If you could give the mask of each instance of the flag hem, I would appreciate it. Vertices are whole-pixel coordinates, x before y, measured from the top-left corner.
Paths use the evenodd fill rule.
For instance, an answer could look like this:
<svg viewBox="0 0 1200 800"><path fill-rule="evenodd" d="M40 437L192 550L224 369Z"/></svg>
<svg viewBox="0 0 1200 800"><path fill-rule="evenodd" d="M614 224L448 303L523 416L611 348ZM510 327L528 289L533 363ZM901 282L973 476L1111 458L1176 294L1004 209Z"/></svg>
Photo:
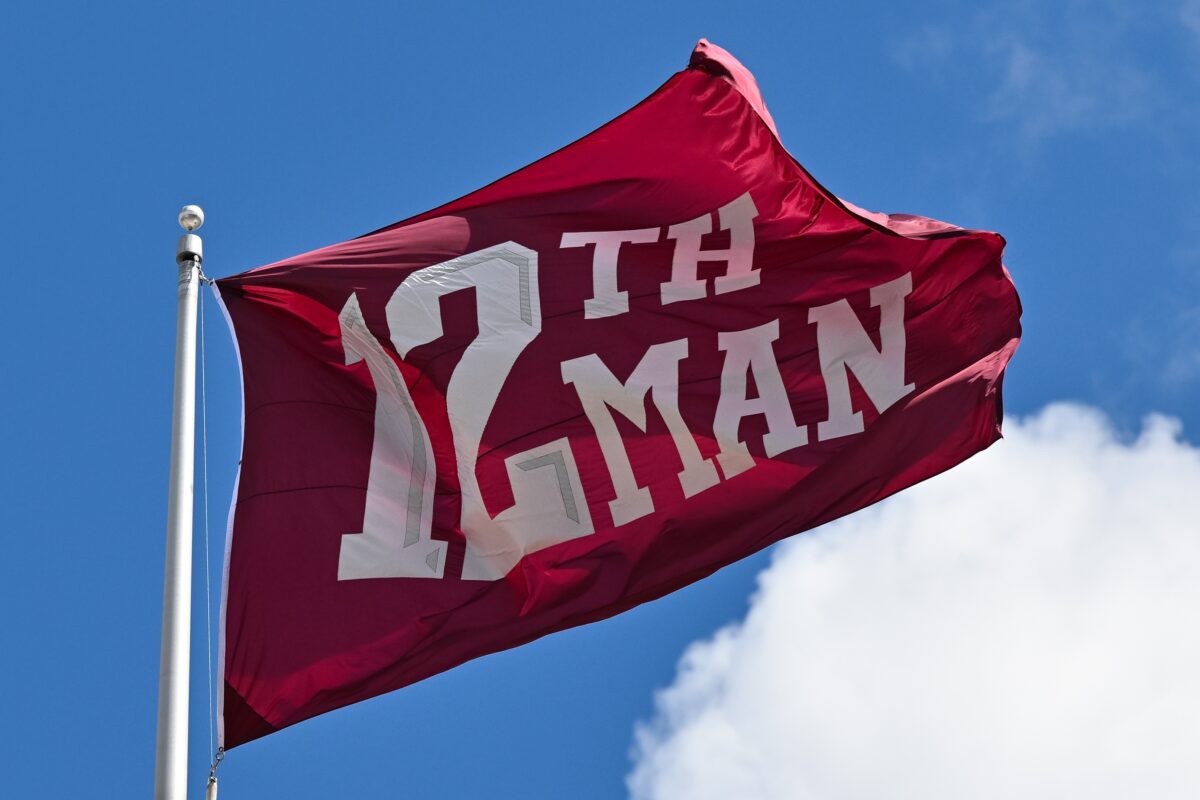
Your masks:
<svg viewBox="0 0 1200 800"><path fill-rule="evenodd" d="M218 658L216 687L217 697L217 744L220 749L225 748L225 727L224 722L225 686L226 624L230 563L234 522L239 492L245 441L245 377L239 341L231 316L222 296L219 284L213 282L212 290L222 311L231 336L238 362L239 392L241 403L238 466L228 513L223 558L221 595L218 631Z"/></svg>

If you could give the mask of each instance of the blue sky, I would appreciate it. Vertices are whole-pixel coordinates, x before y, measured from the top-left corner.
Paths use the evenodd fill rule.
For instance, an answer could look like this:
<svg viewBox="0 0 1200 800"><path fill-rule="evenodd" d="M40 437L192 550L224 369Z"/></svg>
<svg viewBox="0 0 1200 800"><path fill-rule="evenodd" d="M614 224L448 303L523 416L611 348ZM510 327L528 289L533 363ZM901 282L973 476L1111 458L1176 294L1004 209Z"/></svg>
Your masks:
<svg viewBox="0 0 1200 800"><path fill-rule="evenodd" d="M0 737L10 760L5 780L12 796L147 795L152 783L175 306L175 214L184 202L204 205L207 273L220 277L357 235L455 198L583 135L640 100L682 66L701 35L728 49L755 73L786 145L830 190L868 209L921 214L1005 235L1008 264L1024 302L1025 339L1005 382L1007 411L1032 420L1050 402L1073 401L1070 418L1100 420L1091 434L1044 414L1029 423L1030 462L1060 456L1071 470L1094 452L1158 452L1191 467L1200 414L1200 2L785 3L751 8L730 3L429 5L418 8L389 3L24 4L6 9L0 32L0 226L11 345L0 352L5 391L0 394L0 526L9 548L0 568L6 603ZM635 769L638 796L681 797L680 783L654 782L655 742L685 741L688 672L676 673L680 655L769 596L755 578L773 562L769 551L626 615L475 662L397 693L324 716L233 751L221 771L223 790L253 797L620 797ZM211 540L215 602L225 516L238 457L239 403L235 357L216 305L206 298ZM199 797L208 759L202 495L198 499L190 769ZM1166 543L1184 541L1184 487L1158 503ZM1160 440L1139 430L1152 411L1179 420ZM855 796L831 778L822 796ZM1132 455L1113 469L1150 470ZM1171 696L1196 699L1195 682ZM848 549L839 570L860 564ZM1053 661L1055 638L1040 651Z"/></svg>

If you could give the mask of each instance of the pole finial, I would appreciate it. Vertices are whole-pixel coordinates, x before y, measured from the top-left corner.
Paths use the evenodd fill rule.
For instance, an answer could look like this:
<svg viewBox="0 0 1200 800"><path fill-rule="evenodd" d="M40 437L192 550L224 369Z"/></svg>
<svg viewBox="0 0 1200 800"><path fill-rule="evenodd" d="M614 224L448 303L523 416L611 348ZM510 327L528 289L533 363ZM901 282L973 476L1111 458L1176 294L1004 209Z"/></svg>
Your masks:
<svg viewBox="0 0 1200 800"><path fill-rule="evenodd" d="M179 213L178 220L180 226L190 233L200 228L204 222L204 214L203 210L199 205L184 205Z"/></svg>
<svg viewBox="0 0 1200 800"><path fill-rule="evenodd" d="M194 232L204 224L204 211L197 205L185 205L178 214L179 225L187 232L178 239L176 262L181 265L193 262L198 266L203 261L203 243L200 236Z"/></svg>

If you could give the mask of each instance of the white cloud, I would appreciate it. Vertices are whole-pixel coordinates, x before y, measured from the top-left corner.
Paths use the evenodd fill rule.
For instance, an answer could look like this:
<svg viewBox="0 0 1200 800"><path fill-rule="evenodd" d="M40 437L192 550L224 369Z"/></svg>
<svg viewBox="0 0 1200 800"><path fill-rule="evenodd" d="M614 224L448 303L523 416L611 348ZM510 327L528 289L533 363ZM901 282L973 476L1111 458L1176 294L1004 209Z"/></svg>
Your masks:
<svg viewBox="0 0 1200 800"><path fill-rule="evenodd" d="M972 5L972 12L957 19L920 26L893 44L890 55L898 65L930 82L953 84L961 96L977 98L979 116L1027 145L1066 134L1089 134L1139 123L1162 125L1163 89L1153 70L1145 64L1144 27L1165 15L1110 0L1072 0L1058 5L1025 1ZM1191 14L1186 8L1180 13L1186 23Z"/></svg>
<svg viewBox="0 0 1200 800"><path fill-rule="evenodd" d="M1180 21L1190 30L1199 37L1200 35L1200 0L1185 0L1180 7L1179 12Z"/></svg>
<svg viewBox="0 0 1200 800"><path fill-rule="evenodd" d="M1155 91L1151 79L1136 64L1116 58L1114 54L1079 50L1056 52L1039 48L1015 36L1008 36L992 43L991 53L1001 66L1002 78L988 100L987 119L1012 123L1026 140L1040 140L1054 135L1115 127L1148 117Z"/></svg>
<svg viewBox="0 0 1200 800"><path fill-rule="evenodd" d="M1182 349L1171 354L1166 364L1164 372L1164 379L1169 385L1178 386L1189 384L1200 375L1200 349Z"/></svg>
<svg viewBox="0 0 1200 800"><path fill-rule="evenodd" d="M1194 798L1200 774L1200 450L1182 441L1178 422L1153 415L1136 441L1121 440L1098 411L1056 404L1031 419L1006 423L1007 439L958 468L874 508L791 541L765 571L746 620L688 648L673 684L657 696L655 719L638 726L630 791L638 800L956 798L1156 798Z"/></svg>
<svg viewBox="0 0 1200 800"><path fill-rule="evenodd" d="M925 24L909 35L894 43L891 49L891 56L900 66L911 70L938 64L953 56L957 43L949 26L937 24Z"/></svg>

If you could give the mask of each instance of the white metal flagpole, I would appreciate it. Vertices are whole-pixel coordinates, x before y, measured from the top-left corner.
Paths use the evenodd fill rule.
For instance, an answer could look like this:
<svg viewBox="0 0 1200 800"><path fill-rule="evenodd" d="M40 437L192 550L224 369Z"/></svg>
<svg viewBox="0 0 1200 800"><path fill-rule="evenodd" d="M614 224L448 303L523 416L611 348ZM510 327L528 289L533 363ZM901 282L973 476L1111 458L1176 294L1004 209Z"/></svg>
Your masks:
<svg viewBox="0 0 1200 800"><path fill-rule="evenodd" d="M166 549L156 751L155 800L186 800L188 736L189 664L192 569L193 481L194 464L196 330L198 284L203 255L201 238L194 233L204 222L203 212L197 205L184 206L179 215L179 223L187 232L179 238L176 259L179 268L178 307Z"/></svg>

